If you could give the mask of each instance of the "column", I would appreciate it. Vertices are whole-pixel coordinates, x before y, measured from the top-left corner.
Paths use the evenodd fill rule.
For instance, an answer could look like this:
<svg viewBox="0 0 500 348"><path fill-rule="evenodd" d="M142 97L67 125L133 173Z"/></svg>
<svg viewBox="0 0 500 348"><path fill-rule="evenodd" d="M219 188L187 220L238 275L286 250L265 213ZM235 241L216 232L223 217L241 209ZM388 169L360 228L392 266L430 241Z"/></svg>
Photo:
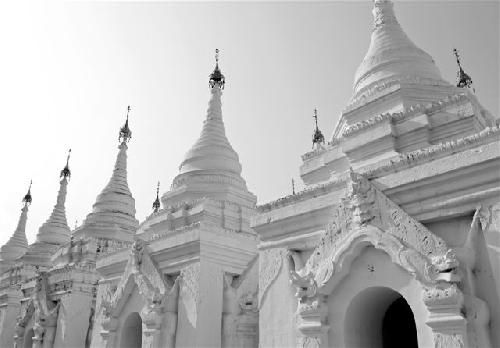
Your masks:
<svg viewBox="0 0 500 348"><path fill-rule="evenodd" d="M433 330L434 342L435 348L462 348L467 345L466 326L466 320L461 312L463 304L463 293L458 289L457 285L452 283L443 282L430 287L425 287L423 294L423 299L429 312L429 316L426 324Z"/></svg>

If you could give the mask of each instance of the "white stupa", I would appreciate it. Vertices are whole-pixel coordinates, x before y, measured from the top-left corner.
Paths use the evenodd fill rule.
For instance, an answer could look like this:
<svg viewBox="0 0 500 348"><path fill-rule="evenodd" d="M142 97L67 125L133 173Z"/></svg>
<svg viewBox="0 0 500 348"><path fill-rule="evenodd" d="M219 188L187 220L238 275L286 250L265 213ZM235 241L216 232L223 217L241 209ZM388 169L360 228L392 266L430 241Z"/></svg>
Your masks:
<svg viewBox="0 0 500 348"><path fill-rule="evenodd" d="M419 79L421 83L430 84L448 84L441 76L440 72L432 57L413 43L403 30L399 23L394 13L392 1L386 0L375 0L373 9L374 25L368 50L362 62L356 71L354 83L354 98L364 90L372 86L376 83L380 83L386 80L397 79Z"/></svg>
<svg viewBox="0 0 500 348"><path fill-rule="evenodd" d="M120 129L119 138L120 145L118 147L119 151L116 160L113 173L108 183L102 191L97 197L92 212L88 214L82 225L74 233L75 237L83 234L106 238L116 238L126 240L131 240L138 226L138 222L135 217L135 201L128 186L127 177L127 144L131 137L132 133L128 125L128 111L125 125Z"/></svg>
<svg viewBox="0 0 500 348"><path fill-rule="evenodd" d="M218 67L218 51L216 51L216 66L210 77L209 84L211 95L205 121L199 138L185 156L179 167L179 173L173 181L171 189L162 196L163 206L171 206L180 202L205 197L229 201L253 207L256 201L256 197L248 191L245 180L241 176L242 167L237 153L232 147L226 136L222 113L221 95L225 85L225 78Z"/></svg>
<svg viewBox="0 0 500 348"><path fill-rule="evenodd" d="M40 227L36 238L38 242L53 244L64 245L70 241L71 232L67 222L65 211L65 203L67 192L68 181L71 176L71 172L69 168L69 159L71 150L69 150L66 165L60 174L60 186L56 203L50 216L46 222Z"/></svg>
<svg viewBox="0 0 500 348"><path fill-rule="evenodd" d="M0 259L3 261L13 261L23 256L26 252L28 248L28 242L26 236L25 230L27 219L28 208L32 201L31 191L31 183L27 193L22 200L24 204L19 219L17 227L13 234L7 243L0 248Z"/></svg>

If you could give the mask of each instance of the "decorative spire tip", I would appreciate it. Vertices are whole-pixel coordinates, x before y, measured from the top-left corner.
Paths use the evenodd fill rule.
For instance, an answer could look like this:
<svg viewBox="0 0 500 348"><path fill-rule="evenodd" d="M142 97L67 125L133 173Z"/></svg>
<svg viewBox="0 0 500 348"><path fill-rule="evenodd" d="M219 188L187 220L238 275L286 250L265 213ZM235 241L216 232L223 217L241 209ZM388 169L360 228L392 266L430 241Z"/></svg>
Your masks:
<svg viewBox="0 0 500 348"><path fill-rule="evenodd" d="M325 139L322 133L319 129L318 124L318 117L317 110L315 107L313 117L315 121L315 128L312 139L312 143L313 149L316 144L325 144Z"/></svg>
<svg viewBox="0 0 500 348"><path fill-rule="evenodd" d="M67 159L65 167L61 170L60 174L60 178L62 177L66 178L70 178L71 176L71 172L69 168L69 161L71 153L71 149L69 149L68 152Z"/></svg>
<svg viewBox="0 0 500 348"><path fill-rule="evenodd" d="M457 87L464 88L472 88L473 92L475 92L475 88L471 85L473 84L471 77L467 74L466 74L461 65L460 57L457 49L453 47L453 52L456 58L456 61L459 69L457 73Z"/></svg>
<svg viewBox="0 0 500 348"><path fill-rule="evenodd" d="M129 113L131 110L130 104L127 108L126 121L124 125L124 126L121 127L119 133L119 141L120 143L124 143L128 142L131 138L132 136L132 132L130 129L128 124L129 120Z"/></svg>
<svg viewBox="0 0 500 348"><path fill-rule="evenodd" d="M156 193L156 198L152 205L153 209L153 213L157 213L160 209L161 206L159 198L159 194L160 182L158 181Z"/></svg>
<svg viewBox="0 0 500 348"><path fill-rule="evenodd" d="M27 194L24 197L22 201L24 204L25 202L25 206L30 205L32 202L31 188L32 184L32 180L30 180L30 182Z"/></svg>
<svg viewBox="0 0 500 348"><path fill-rule="evenodd" d="M224 89L225 82L225 78L223 74L221 72L218 65L219 59L219 49L215 49L215 55L216 65L214 70L209 76L209 84L210 88L215 88L213 87L217 86L221 89Z"/></svg>

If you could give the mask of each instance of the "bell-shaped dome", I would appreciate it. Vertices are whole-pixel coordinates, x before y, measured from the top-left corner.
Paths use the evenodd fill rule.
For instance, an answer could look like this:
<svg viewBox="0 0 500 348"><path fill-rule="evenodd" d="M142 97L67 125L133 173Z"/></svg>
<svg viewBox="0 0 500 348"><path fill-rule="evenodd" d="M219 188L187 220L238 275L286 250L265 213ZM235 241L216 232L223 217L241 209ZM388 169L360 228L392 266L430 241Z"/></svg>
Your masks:
<svg viewBox="0 0 500 348"><path fill-rule="evenodd" d="M224 124L222 119L221 102L221 88L216 86L210 90L212 95L210 100L206 119L204 122L200 137L193 146L187 153L179 168L179 174L184 174L189 172L206 171L219 171L228 172L239 175L242 170L238 155L234 150L226 137Z"/></svg>
<svg viewBox="0 0 500 348"><path fill-rule="evenodd" d="M378 83L393 79L407 79L420 80L427 84L448 84L442 80L440 72L431 56L414 44L405 33L398 22L393 9L393 3L388 0L375 0L373 9L374 23L374 27L369 48L361 64L356 71L354 85L354 97L364 91L365 89Z"/></svg>

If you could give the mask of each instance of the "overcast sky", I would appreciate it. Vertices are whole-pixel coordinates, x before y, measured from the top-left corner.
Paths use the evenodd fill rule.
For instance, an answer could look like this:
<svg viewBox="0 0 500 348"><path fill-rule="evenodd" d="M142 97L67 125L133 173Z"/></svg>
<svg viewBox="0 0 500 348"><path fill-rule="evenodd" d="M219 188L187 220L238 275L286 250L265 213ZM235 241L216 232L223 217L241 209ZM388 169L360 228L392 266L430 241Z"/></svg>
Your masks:
<svg viewBox="0 0 500 348"><path fill-rule="evenodd" d="M303 187L298 177L301 155L311 149L312 109L318 107L320 128L328 138L351 93L354 73L368 47L372 25L371 2L264 3L132 3L60 2L21 4L12 1L0 4L0 119L1 123L0 150L3 165L0 174L0 244L4 243L14 231L29 180L33 179L33 203L30 209L27 229L28 241L33 242L39 227L49 216L56 199L59 172L64 165L68 147L73 149L70 166L73 174L68 189L66 208L69 226L80 223L91 210L96 197L110 178L117 152L117 133L124 120L127 104L132 106L130 121L133 137L129 145L129 185L136 200L137 218L141 221L150 213L157 181L161 180L161 192L167 191L184 155L199 135L209 99L208 76L214 65L214 48L221 49L220 66L227 79L223 100L223 112L228 138L239 155L247 185L261 203L289 194L291 177L295 178L299 189ZM404 29L416 44L433 56L445 79L455 82L456 68L452 47L460 49L464 68L473 78L479 100L496 116L499 108L499 2L422 2L395 3L396 13Z"/></svg>

